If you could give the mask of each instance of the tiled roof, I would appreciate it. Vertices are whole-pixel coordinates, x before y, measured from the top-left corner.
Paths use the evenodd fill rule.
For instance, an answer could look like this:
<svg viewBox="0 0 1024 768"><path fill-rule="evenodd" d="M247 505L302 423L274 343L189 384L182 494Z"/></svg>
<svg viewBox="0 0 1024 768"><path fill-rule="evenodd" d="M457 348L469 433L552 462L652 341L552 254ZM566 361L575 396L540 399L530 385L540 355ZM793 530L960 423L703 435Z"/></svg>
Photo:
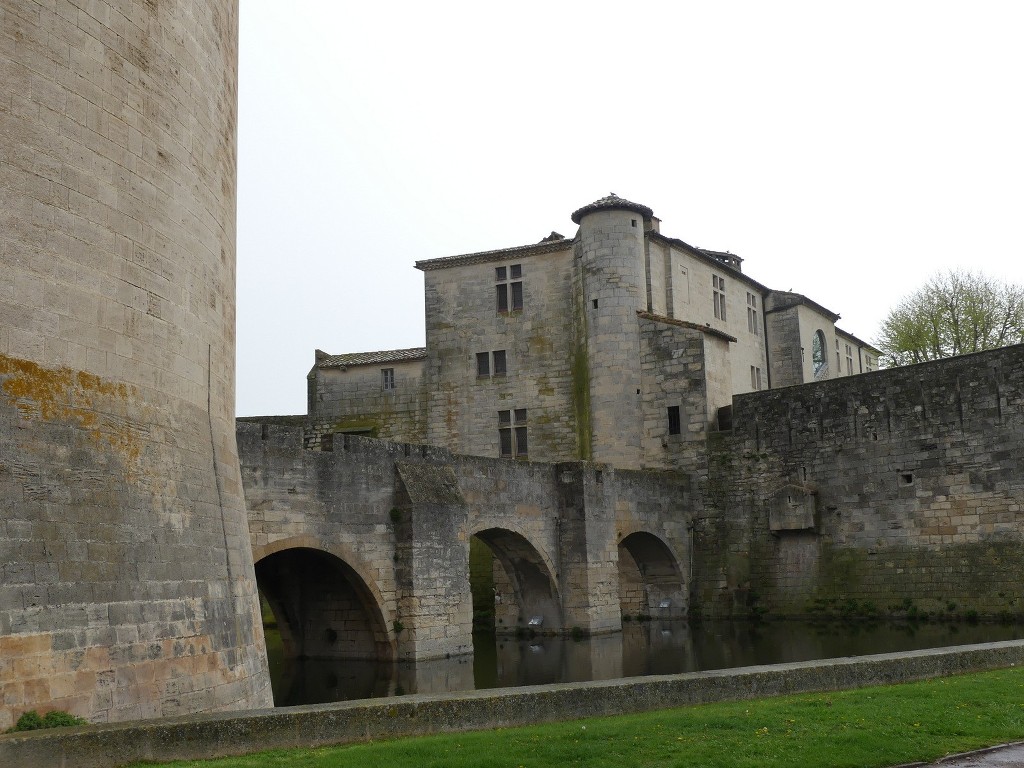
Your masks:
<svg viewBox="0 0 1024 768"><path fill-rule="evenodd" d="M843 330L836 326L835 331L839 334L855 342L858 346L867 350L875 352L877 356L883 353L868 342L866 342L850 333Z"/></svg>
<svg viewBox="0 0 1024 768"><path fill-rule="evenodd" d="M653 231L645 234L649 239L675 247L685 249L698 258L718 268L726 269L736 278L756 287L764 293L768 293L771 289L752 278L747 274L723 261L721 257L733 257L742 262L742 259L726 252L710 250L696 247L676 238L672 238Z"/></svg>
<svg viewBox="0 0 1024 768"><path fill-rule="evenodd" d="M352 366L378 364L424 359L426 355L426 348L415 348L332 355L327 355L317 350L316 368L347 367Z"/></svg>
<svg viewBox="0 0 1024 768"><path fill-rule="evenodd" d="M652 209L644 205L626 200L612 193L607 196L580 208L572 213L571 218L574 223L580 224L582 217L589 213L600 210L626 210L638 213L645 217L653 216Z"/></svg>
<svg viewBox="0 0 1024 768"><path fill-rule="evenodd" d="M573 240L564 238L551 240L550 236L539 243L496 250L423 260L415 262L415 267L421 270L439 269L470 264L509 260L522 257L566 250L572 246Z"/></svg>

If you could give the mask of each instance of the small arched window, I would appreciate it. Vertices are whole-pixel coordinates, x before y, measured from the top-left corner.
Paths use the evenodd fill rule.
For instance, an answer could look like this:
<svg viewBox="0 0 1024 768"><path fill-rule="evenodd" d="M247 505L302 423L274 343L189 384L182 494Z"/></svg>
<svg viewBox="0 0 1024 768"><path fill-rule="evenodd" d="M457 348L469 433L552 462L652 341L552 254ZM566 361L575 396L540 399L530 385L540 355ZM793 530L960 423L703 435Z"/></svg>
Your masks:
<svg viewBox="0 0 1024 768"><path fill-rule="evenodd" d="M823 379L828 377L828 356L824 333L820 330L816 330L812 342L812 359L813 373L815 380Z"/></svg>

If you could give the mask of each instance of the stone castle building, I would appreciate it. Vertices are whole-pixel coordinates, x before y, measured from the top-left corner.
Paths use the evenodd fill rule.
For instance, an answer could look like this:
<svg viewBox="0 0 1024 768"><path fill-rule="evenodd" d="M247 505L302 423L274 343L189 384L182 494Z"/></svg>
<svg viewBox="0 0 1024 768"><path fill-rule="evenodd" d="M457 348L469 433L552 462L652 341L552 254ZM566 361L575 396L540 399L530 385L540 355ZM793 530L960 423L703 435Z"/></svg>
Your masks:
<svg viewBox="0 0 1024 768"><path fill-rule="evenodd" d="M876 368L878 350L835 325L840 316L800 294L770 289L744 273L740 256L698 248L663 234L651 208L611 195L576 210L571 218L580 228L572 240L553 232L537 244L416 262L425 275L426 348L332 355L318 351L308 379L308 417L313 424L312 443L342 432L442 446L456 453L548 461L584 459L626 468L675 468L693 465L708 431L728 426L733 395L856 374Z"/></svg>

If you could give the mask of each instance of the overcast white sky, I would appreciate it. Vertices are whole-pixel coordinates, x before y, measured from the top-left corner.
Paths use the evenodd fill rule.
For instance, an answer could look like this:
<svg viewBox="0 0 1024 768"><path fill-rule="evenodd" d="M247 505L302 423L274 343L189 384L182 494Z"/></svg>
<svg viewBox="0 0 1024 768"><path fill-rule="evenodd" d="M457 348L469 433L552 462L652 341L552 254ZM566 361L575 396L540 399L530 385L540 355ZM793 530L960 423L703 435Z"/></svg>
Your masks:
<svg viewBox="0 0 1024 768"><path fill-rule="evenodd" d="M1024 284L1024 2L636 2L371 2L240 0L237 388L239 415L305 413L305 379L317 347L334 354L424 345L422 278L414 260L534 243L554 229L572 238L571 211L611 192L652 207L665 233L701 247L732 251L745 259L743 271L770 287L801 292L843 316L839 327L871 342L886 311L938 269L965 267Z"/></svg>

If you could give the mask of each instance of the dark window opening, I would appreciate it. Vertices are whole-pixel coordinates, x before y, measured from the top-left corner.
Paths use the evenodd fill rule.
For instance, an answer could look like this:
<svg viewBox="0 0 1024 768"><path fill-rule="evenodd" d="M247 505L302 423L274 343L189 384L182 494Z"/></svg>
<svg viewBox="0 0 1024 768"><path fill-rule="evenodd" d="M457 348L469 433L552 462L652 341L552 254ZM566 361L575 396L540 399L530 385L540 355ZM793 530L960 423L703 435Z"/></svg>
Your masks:
<svg viewBox="0 0 1024 768"><path fill-rule="evenodd" d="M503 410L498 412L499 425L507 425L511 424L511 411L507 410Z"/></svg>
<svg viewBox="0 0 1024 768"><path fill-rule="evenodd" d="M506 267L502 266L496 268L496 282L506 281L507 277Z"/></svg>
<svg viewBox="0 0 1024 768"><path fill-rule="evenodd" d="M593 308L596 309L598 308L598 303L599 303L598 299L593 299Z"/></svg>
<svg viewBox="0 0 1024 768"><path fill-rule="evenodd" d="M506 373L506 354L504 350L498 350L493 352L493 374L496 376L504 376Z"/></svg>
<svg viewBox="0 0 1024 768"><path fill-rule="evenodd" d="M680 406L670 406L668 409L668 430L670 435L676 435L681 433L681 429Z"/></svg>
<svg viewBox="0 0 1024 768"><path fill-rule="evenodd" d="M523 309L523 290L521 282L511 282L512 304L512 310L514 311Z"/></svg>
<svg viewBox="0 0 1024 768"><path fill-rule="evenodd" d="M515 264L510 266L510 275L511 279L516 279L521 278L522 274L522 268L521 264Z"/></svg>
<svg viewBox="0 0 1024 768"><path fill-rule="evenodd" d="M637 222L636 219L632 219L631 222L631 226L635 228L637 226Z"/></svg>
<svg viewBox="0 0 1024 768"><path fill-rule="evenodd" d="M382 390L387 391L395 390L395 385L394 368L387 368L385 369L381 369L382 377Z"/></svg>
<svg viewBox="0 0 1024 768"><path fill-rule="evenodd" d="M516 454L517 457L524 457L528 455L527 438L527 427L516 427L515 430Z"/></svg>
<svg viewBox="0 0 1024 768"><path fill-rule="evenodd" d="M497 311L503 313L507 313L509 308L508 301L508 288L507 284L500 284L496 286L497 302Z"/></svg>
<svg viewBox="0 0 1024 768"><path fill-rule="evenodd" d="M326 433L321 436L321 450L325 452L333 452L334 448L334 433Z"/></svg>
<svg viewBox="0 0 1024 768"><path fill-rule="evenodd" d="M477 377L486 377L490 375L489 356L488 352L476 353L477 369Z"/></svg>
<svg viewBox="0 0 1024 768"><path fill-rule="evenodd" d="M508 458L512 456L512 430L507 428L503 429L499 429L500 447L500 456L503 458Z"/></svg>
<svg viewBox="0 0 1024 768"><path fill-rule="evenodd" d="M914 481L914 477L912 473L900 473L900 481L902 485L912 485Z"/></svg>

